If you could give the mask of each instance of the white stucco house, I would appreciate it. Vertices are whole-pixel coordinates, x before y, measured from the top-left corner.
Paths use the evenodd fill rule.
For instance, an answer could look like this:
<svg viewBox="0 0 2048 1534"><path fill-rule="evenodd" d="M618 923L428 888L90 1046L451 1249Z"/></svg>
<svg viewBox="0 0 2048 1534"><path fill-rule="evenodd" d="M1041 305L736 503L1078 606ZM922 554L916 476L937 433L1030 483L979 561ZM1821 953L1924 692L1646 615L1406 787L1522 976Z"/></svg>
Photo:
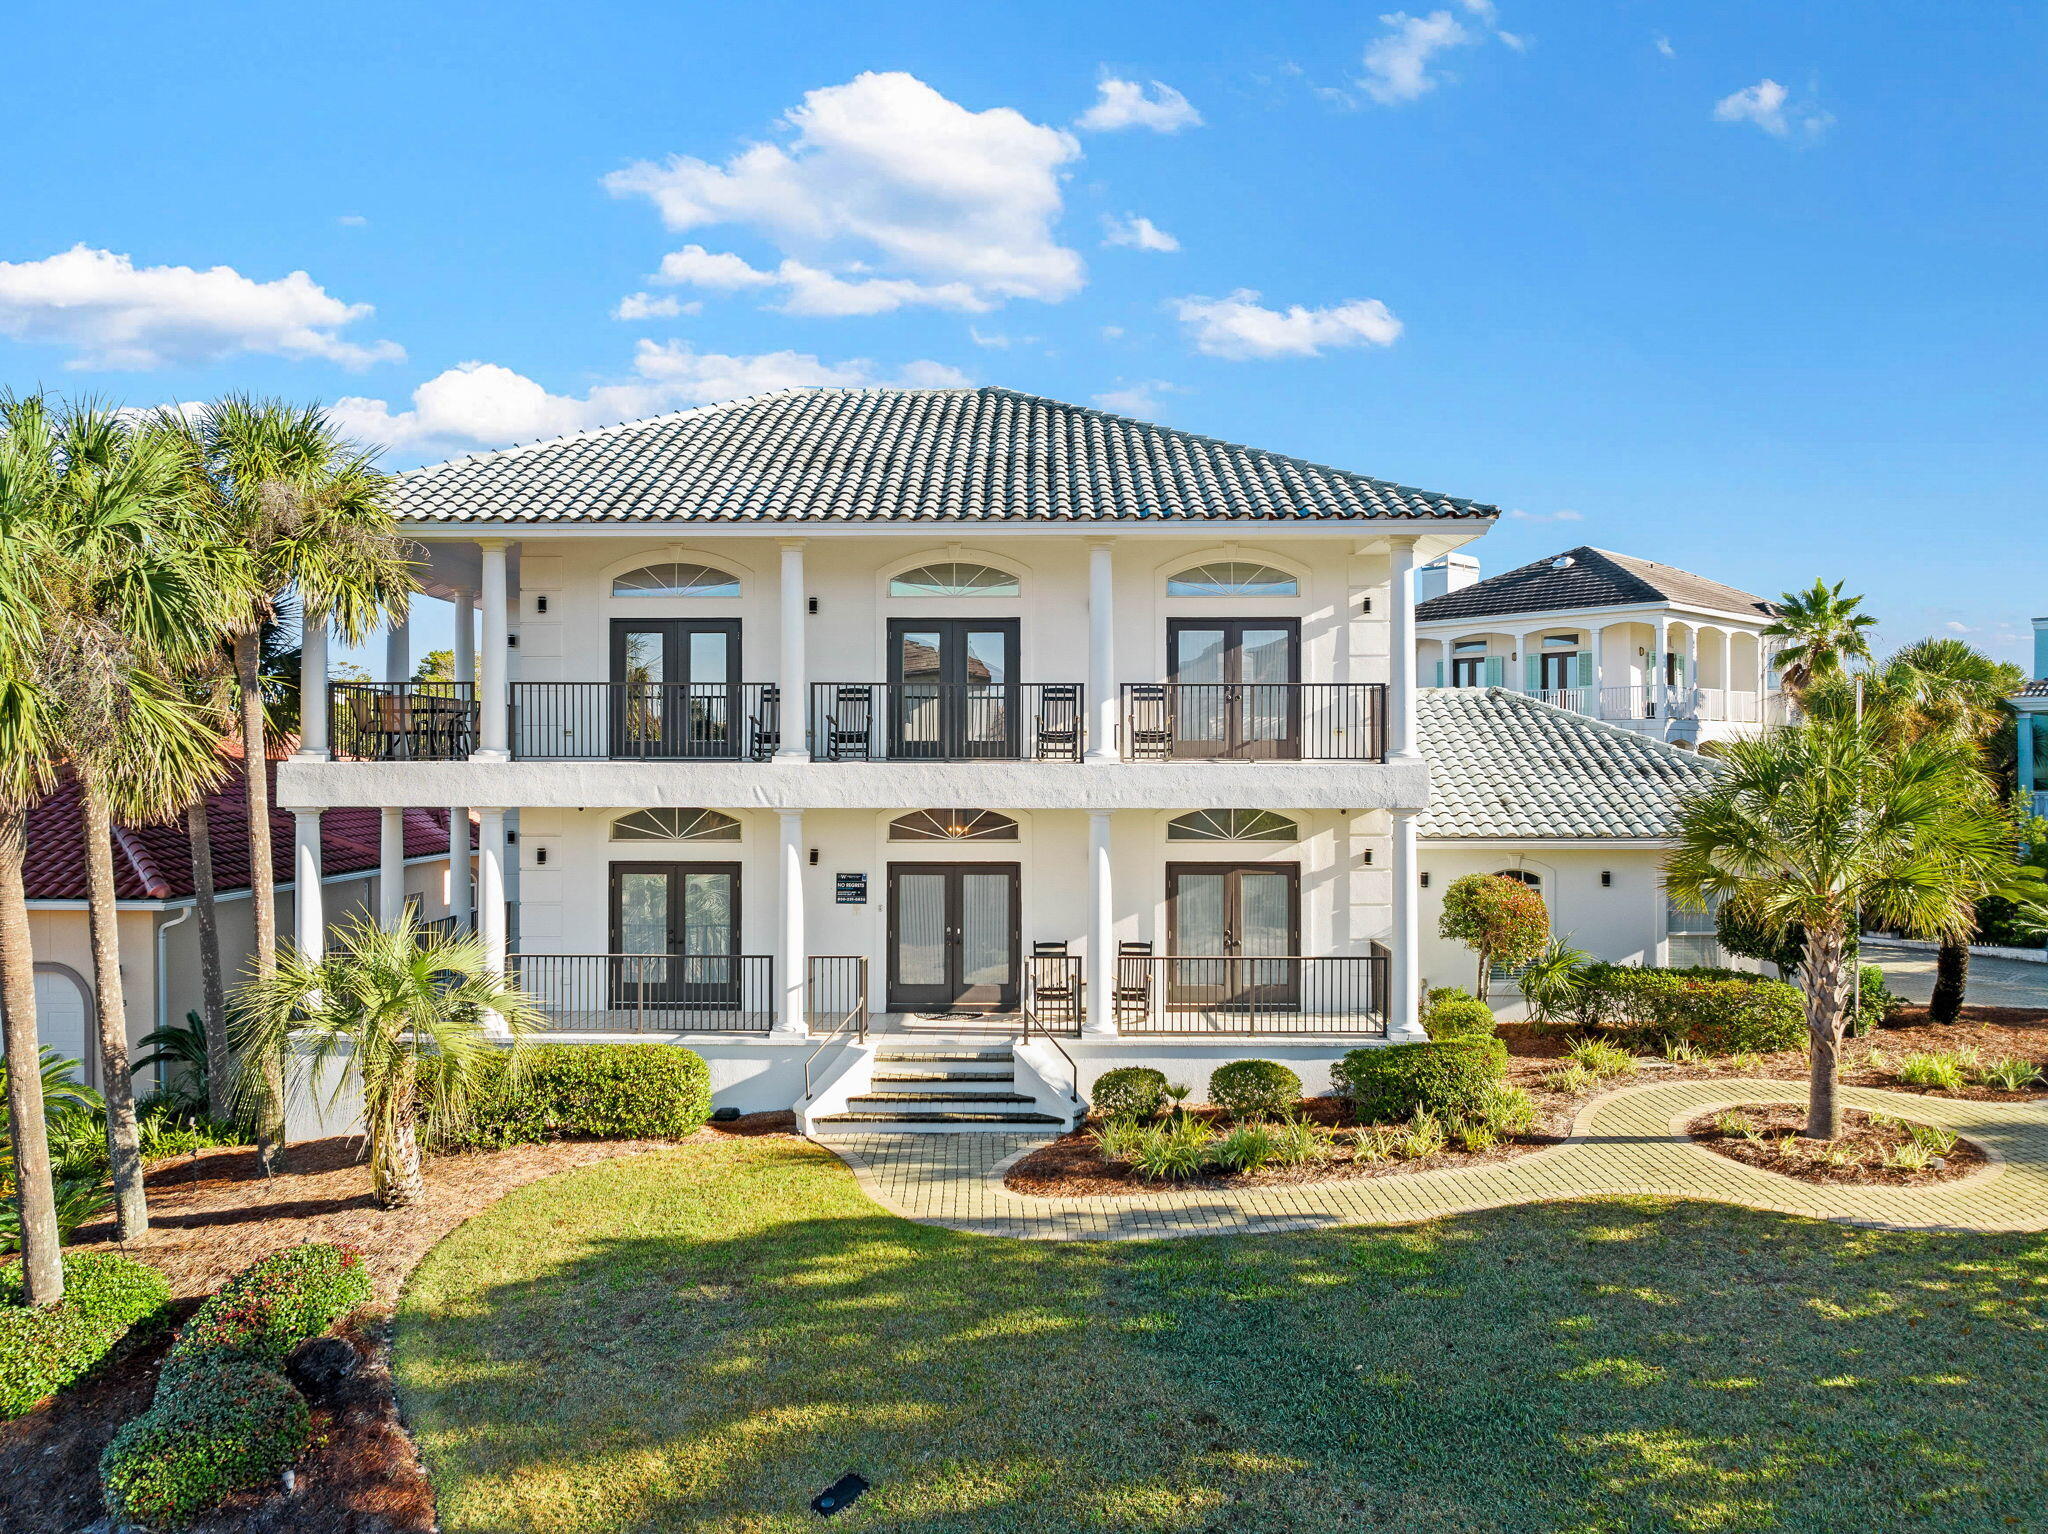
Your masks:
<svg viewBox="0 0 2048 1534"><path fill-rule="evenodd" d="M1773 604L1750 593L1652 560L1581 546L1481 580L1477 558L1456 550L1428 563L1418 576L1417 630L1420 674L1425 684L1452 687L1503 686L1601 720L1680 744L1697 745L1752 733L1783 718L1765 630L1775 617Z"/></svg>

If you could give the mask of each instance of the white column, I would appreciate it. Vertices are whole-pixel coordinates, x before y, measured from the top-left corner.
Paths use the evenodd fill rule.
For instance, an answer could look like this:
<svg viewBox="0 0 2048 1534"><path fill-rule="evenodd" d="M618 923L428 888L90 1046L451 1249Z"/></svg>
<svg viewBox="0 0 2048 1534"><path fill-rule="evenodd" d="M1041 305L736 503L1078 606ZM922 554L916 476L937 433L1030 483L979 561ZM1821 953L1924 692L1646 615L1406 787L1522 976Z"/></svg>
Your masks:
<svg viewBox="0 0 2048 1534"><path fill-rule="evenodd" d="M1387 693L1386 743L1388 759L1414 759L1420 757L1416 734L1416 654L1414 585L1417 557L1414 537L1396 537L1390 540L1389 683Z"/></svg>
<svg viewBox="0 0 2048 1534"><path fill-rule="evenodd" d="M391 619L386 631L385 680L392 683L403 683L411 679L410 632L411 601L409 597L403 599L399 611Z"/></svg>
<svg viewBox="0 0 2048 1534"><path fill-rule="evenodd" d="M774 760L788 764L809 760L808 729L808 684L804 544L800 539L781 542L780 577L780 658L779 681L781 742Z"/></svg>
<svg viewBox="0 0 2048 1534"><path fill-rule="evenodd" d="M405 892L404 809L386 806L382 808L380 819L380 848L377 909L379 924L388 929L397 925L403 913Z"/></svg>
<svg viewBox="0 0 2048 1534"><path fill-rule="evenodd" d="M1669 649L1669 619L1659 614L1655 624L1654 650L1651 658L1650 697L1654 702L1656 716L1660 719L1668 717L1669 699L1668 674L1666 657Z"/></svg>
<svg viewBox="0 0 2048 1534"><path fill-rule="evenodd" d="M1604 718L1603 668L1605 624L1590 627L1589 638L1591 697L1588 712L1592 718Z"/></svg>
<svg viewBox="0 0 2048 1534"><path fill-rule="evenodd" d="M458 933L465 933L472 928L474 921L469 813L467 807L450 807L449 831L448 906Z"/></svg>
<svg viewBox="0 0 2048 1534"><path fill-rule="evenodd" d="M474 685L476 679L476 651L474 630L476 595L470 588L457 588L453 607L453 678L457 683Z"/></svg>
<svg viewBox="0 0 2048 1534"><path fill-rule="evenodd" d="M1109 810L1089 811L1089 910L1090 920L1086 988L1087 1003L1084 1033L1090 1036L1113 1037L1117 1032L1114 999L1117 969L1115 914L1112 896L1112 822Z"/></svg>
<svg viewBox="0 0 2048 1534"><path fill-rule="evenodd" d="M1417 809L1397 809L1390 812L1392 824L1391 917L1388 1012L1388 1038L1397 1042L1420 1037L1419 950L1419 877L1416 826Z"/></svg>
<svg viewBox="0 0 2048 1534"><path fill-rule="evenodd" d="M1701 687L1701 680L1699 672L1699 640L1700 626L1696 623L1687 623L1685 689L1688 694L1697 697Z"/></svg>
<svg viewBox="0 0 2048 1534"><path fill-rule="evenodd" d="M294 941L301 954L315 961L324 955L325 929L321 827L321 810L294 810Z"/></svg>
<svg viewBox="0 0 2048 1534"><path fill-rule="evenodd" d="M1106 540L1094 540L1089 543L1089 660L1090 732L1086 760L1095 763L1115 762L1119 759L1118 738L1119 710L1114 659L1114 567L1112 545Z"/></svg>
<svg viewBox="0 0 2048 1534"><path fill-rule="evenodd" d="M509 614L508 541L491 539L482 541L481 646L476 661L476 683L479 693L479 742L473 760L503 761L509 758Z"/></svg>
<svg viewBox="0 0 2048 1534"><path fill-rule="evenodd" d="M478 811L480 823L480 843L477 876L478 931L484 947L488 966L495 974L505 972L509 944L508 938L505 866L507 850L505 812L503 808L482 808Z"/></svg>
<svg viewBox="0 0 2048 1534"><path fill-rule="evenodd" d="M309 614L303 619L300 688L300 745L294 756L301 761L327 760L330 754L329 735L330 709L328 679L328 631L324 616L317 618Z"/></svg>
<svg viewBox="0 0 2048 1534"><path fill-rule="evenodd" d="M1537 673L1535 683L1531 684L1529 659L1532 654L1532 634L1528 631L1520 631L1510 635L1513 648L1509 664L1513 668L1506 679L1509 690L1518 693L1528 693L1540 688L1541 681L1540 668Z"/></svg>
<svg viewBox="0 0 2048 1534"><path fill-rule="evenodd" d="M775 959L779 984L779 1001L774 1028L779 1033L801 1036L807 1032L806 1003L807 956L805 942L803 870L805 866L804 817L802 810L779 810L780 919Z"/></svg>

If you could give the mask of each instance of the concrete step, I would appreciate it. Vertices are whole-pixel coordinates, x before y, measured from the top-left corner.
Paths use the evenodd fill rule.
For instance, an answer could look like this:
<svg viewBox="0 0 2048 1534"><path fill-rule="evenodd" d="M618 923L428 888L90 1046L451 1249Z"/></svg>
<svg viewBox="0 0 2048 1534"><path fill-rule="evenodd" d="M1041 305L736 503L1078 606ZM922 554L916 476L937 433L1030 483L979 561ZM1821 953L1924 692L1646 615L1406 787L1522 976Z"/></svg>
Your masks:
<svg viewBox="0 0 2048 1534"><path fill-rule="evenodd" d="M874 1058L881 1062L927 1064L985 1064L1011 1061L1014 1052L1007 1048L996 1050L913 1050L885 1047L877 1050Z"/></svg>
<svg viewBox="0 0 2048 1534"><path fill-rule="evenodd" d="M945 1071L877 1070L871 1077L872 1082L892 1084L923 1084L937 1086L952 1084L1013 1082L1014 1071L969 1071L963 1070Z"/></svg>
<svg viewBox="0 0 2048 1534"><path fill-rule="evenodd" d="M1037 1104L1037 1098L1014 1092L954 1091L929 1092L883 1092L863 1094L848 1099L849 1107L857 1111L890 1104L923 1104L931 1107L960 1105Z"/></svg>
<svg viewBox="0 0 2048 1534"><path fill-rule="evenodd" d="M821 1126L845 1128L862 1132L909 1132L991 1128L1026 1128L1059 1127L1065 1120L1052 1114L1029 1112L874 1111L870 1112L849 1112L822 1116L813 1121Z"/></svg>

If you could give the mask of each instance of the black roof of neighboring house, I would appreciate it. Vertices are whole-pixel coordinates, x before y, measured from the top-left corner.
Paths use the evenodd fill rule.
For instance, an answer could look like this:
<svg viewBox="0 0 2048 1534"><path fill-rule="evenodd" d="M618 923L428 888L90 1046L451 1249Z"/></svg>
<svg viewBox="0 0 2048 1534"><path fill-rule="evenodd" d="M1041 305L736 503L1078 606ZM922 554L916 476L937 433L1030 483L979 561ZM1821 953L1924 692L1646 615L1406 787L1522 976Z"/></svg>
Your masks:
<svg viewBox="0 0 2048 1534"><path fill-rule="evenodd" d="M1757 619L1775 616L1775 605L1755 595L1667 565L1582 545L1417 604L1418 621L1669 602Z"/></svg>
<svg viewBox="0 0 2048 1534"><path fill-rule="evenodd" d="M409 522L840 523L1273 521L1408 518L1462 523L1496 517L1495 508L1101 411L997 388L823 388L769 393L449 461L396 476L393 509Z"/></svg>

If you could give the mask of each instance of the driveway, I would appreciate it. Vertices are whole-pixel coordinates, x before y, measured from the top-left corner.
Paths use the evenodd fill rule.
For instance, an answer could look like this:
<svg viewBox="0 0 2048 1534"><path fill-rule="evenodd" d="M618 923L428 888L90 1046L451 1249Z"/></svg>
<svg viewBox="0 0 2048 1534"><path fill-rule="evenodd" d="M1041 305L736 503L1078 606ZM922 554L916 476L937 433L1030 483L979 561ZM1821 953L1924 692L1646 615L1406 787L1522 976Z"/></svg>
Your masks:
<svg viewBox="0 0 2048 1534"><path fill-rule="evenodd" d="M2048 1008L2048 964L1977 956L1971 960L1967 996L1968 1003L1990 1006ZM1931 999L1936 957L1933 951L1902 948L1873 939L1863 942L1864 960L1882 966L1889 988L1910 1002L1925 1003Z"/></svg>

